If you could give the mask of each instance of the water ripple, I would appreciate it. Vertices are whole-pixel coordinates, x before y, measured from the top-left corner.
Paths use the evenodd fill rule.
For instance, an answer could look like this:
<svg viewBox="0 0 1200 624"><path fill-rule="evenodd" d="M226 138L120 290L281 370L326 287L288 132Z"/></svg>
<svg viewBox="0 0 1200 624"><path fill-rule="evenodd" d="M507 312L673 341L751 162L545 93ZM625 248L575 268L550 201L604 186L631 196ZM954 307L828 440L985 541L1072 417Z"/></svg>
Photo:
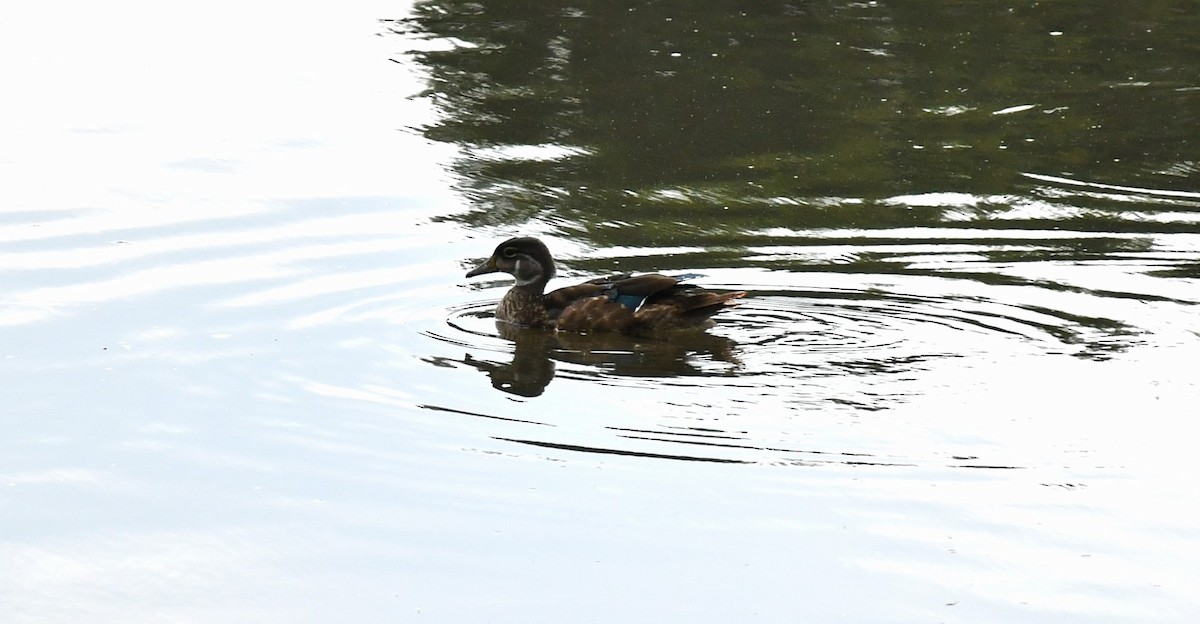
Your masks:
<svg viewBox="0 0 1200 624"><path fill-rule="evenodd" d="M802 465L825 463L912 466L934 461L960 467L1013 468L1019 462L983 455L975 449L918 452L897 450L874 436L886 436L887 427L878 422L871 436L812 443L804 433L813 417L854 420L911 406L917 398L962 392L953 385L978 383L998 369L1015 370L1034 360L1101 361L1142 344L1150 329L1131 322L1122 298L1087 289L1055 289L1055 283L1018 280L997 284L951 272L936 275L771 271L719 268L708 275L714 288L745 288L751 293L741 305L721 315L715 328L651 340L607 334L580 335L518 328L495 321L493 312L505 285L489 284L477 299L448 306L441 321L428 325L421 335L437 344L466 352L462 357L439 355L424 359L437 367L483 372L496 390L518 400L511 411L494 402L469 408L452 400L426 406L444 413L474 414L499 425L492 438L533 447L685 460ZM525 420L552 428L525 431ZM641 413L642 406L653 406L653 414Z"/></svg>

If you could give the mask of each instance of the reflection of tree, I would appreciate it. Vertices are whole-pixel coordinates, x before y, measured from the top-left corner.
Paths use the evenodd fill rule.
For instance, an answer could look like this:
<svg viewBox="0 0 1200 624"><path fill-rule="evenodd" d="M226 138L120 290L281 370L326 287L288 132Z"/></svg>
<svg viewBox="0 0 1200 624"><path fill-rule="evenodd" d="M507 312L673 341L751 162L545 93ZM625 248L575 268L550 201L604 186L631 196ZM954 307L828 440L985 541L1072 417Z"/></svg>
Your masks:
<svg viewBox="0 0 1200 624"><path fill-rule="evenodd" d="M873 199L901 192L959 191L980 195L1012 193L1020 171L1063 171L1102 180L1106 166L1154 154L1164 169L1194 151L1194 139L1180 140L1178 128L1197 126L1196 112L1162 90L1194 83L1198 52L1194 47L1197 18L1165 0L1103 8L1069 3L1038 3L1012 7L948 2L882 3L751 0L556 3L446 0L420 3L404 30L456 45L417 55L430 74L431 93L445 117L424 131L431 137L465 146L458 170L478 209L464 218L476 223L518 223L540 214L601 244L615 242L607 223L638 224L642 229L620 228L622 241L652 236L661 243L719 239L751 227L784 223L794 227L878 227L942 223L942 211L874 205L824 207L805 202L823 196ZM560 146L577 150L535 159L514 154L512 146Z"/></svg>
<svg viewBox="0 0 1200 624"><path fill-rule="evenodd" d="M433 94L447 117L426 131L431 137L468 146L555 145L583 148L588 156L544 161L478 157L464 160L459 166L485 214L497 208L511 217L511 205L534 203L553 210L594 215L595 203L614 211L637 210L626 190L704 189L707 194L738 195L747 183L762 184L772 165L784 165L788 190L797 189L797 168L840 150L831 149L830 127L818 118L850 98L860 99L857 119L865 132L872 124L865 106L872 98L852 83L859 79L811 54L818 42L797 40L798 33L819 20L780 2L642 3L586 2L570 10L540 3L457 3L421 4L411 27L428 36L458 39L472 44L420 55L432 75Z"/></svg>

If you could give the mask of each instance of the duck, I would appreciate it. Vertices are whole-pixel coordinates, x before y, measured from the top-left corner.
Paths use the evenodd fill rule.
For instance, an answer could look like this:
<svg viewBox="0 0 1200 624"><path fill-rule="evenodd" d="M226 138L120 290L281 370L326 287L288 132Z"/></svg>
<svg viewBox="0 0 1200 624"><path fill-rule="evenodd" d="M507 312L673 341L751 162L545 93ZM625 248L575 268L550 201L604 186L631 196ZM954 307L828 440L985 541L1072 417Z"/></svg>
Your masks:
<svg viewBox="0 0 1200 624"><path fill-rule="evenodd" d="M548 282L556 276L555 262L547 246L539 239L532 237L515 237L500 243L488 259L466 274L467 278L498 272L512 275L517 281L498 303L495 314L496 321L527 328L547 328L562 332L615 332L637 336L650 336L670 331L709 327L713 324L710 317L737 304L747 293L743 291L716 293L686 282L691 276L674 277L656 273L633 275L628 273L593 279L579 284L545 292Z"/></svg>

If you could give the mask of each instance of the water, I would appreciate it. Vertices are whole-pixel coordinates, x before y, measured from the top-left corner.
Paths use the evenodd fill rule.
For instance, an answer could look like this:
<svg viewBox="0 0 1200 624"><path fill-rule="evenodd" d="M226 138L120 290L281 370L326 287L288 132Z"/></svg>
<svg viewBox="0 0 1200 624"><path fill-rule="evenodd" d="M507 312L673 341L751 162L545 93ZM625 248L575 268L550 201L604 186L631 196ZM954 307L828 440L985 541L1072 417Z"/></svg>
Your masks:
<svg viewBox="0 0 1200 624"><path fill-rule="evenodd" d="M513 621L1194 622L1200 542L1190 499L1200 291L1197 22L1190 3L1154 2L1122 7L875 3L577 4L567 8L507 3L378 4L325 9L219 3L186 15L134 2L36 9L0 26L9 97L1 130L0 358L4 376L0 416L0 597L9 621ZM559 284L617 270L695 272L703 285L752 293L707 333L656 340L512 330L491 318L508 281L462 276L501 239L518 233L543 236L561 262Z"/></svg>

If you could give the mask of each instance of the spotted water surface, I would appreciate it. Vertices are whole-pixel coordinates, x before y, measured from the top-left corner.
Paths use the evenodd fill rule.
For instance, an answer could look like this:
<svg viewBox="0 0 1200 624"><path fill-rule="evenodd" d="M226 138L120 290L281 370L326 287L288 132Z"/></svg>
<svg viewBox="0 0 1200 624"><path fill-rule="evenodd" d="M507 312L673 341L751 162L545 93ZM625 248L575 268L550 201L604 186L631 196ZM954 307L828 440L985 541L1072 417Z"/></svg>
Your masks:
<svg viewBox="0 0 1200 624"><path fill-rule="evenodd" d="M614 621L1195 622L1200 533L1191 508L1200 318L1200 167L1196 160L1198 16L1186 2L1150 2L1102 11L1050 2L988 8L958 2L890 3L602 3L423 2L329 7L218 2L188 15L133 1L34 8L0 26L11 111L0 122L0 426L0 603L11 622L609 622ZM523 329L494 321L494 309L512 280L463 276L502 239L518 234L542 237L560 262L555 286L619 271L690 272L701 286L749 293L707 330L647 338Z"/></svg>

